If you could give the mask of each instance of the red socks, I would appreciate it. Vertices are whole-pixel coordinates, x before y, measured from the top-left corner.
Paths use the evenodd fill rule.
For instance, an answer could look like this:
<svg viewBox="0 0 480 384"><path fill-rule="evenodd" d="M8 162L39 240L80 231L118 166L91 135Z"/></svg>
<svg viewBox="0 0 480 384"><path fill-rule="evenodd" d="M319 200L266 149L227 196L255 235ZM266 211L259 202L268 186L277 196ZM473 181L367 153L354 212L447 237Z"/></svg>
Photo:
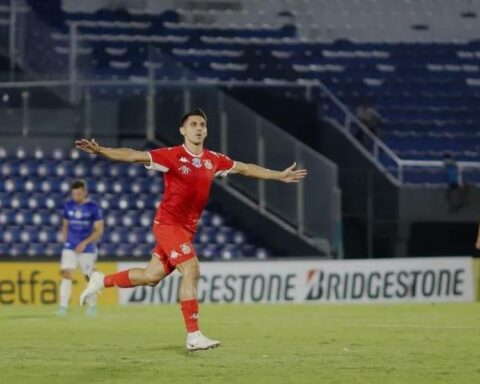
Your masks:
<svg viewBox="0 0 480 384"><path fill-rule="evenodd" d="M199 330L198 321L198 302L195 298L190 300L182 301L180 302L183 315L187 330L188 333L194 332Z"/></svg>
<svg viewBox="0 0 480 384"><path fill-rule="evenodd" d="M198 301L195 299L191 299L189 300L181 301L180 303L187 331L189 333L199 331L198 320ZM126 270L113 274L104 276L104 285L106 288L116 286L116 287L125 288L133 287L133 286L128 276L130 270Z"/></svg>
<svg viewBox="0 0 480 384"><path fill-rule="evenodd" d="M128 276L129 272L129 270L125 270L114 274L104 276L104 286L108 288L109 287L118 286L116 287L125 288L133 287L133 286Z"/></svg>

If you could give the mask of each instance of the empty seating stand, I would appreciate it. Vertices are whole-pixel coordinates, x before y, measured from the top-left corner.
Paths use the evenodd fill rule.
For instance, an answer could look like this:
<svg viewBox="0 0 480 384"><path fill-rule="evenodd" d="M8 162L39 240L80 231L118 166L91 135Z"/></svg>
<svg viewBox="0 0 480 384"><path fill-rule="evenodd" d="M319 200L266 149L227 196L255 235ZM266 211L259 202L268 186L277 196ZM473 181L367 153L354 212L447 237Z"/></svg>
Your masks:
<svg viewBox="0 0 480 384"><path fill-rule="evenodd" d="M439 1L431 0L357 0L248 1L226 1L215 5L192 1L187 8L175 1L152 2L140 9L136 2L125 2L126 9L107 10L103 1L65 2L63 10L59 0L51 2L28 2L33 10L53 28L48 46L56 62L66 63L70 51L69 26L76 22L79 40L78 53L84 76L98 78L124 79L148 76L148 68L162 55L170 56L181 64L177 69L167 66L156 66L156 78L173 80L183 77L182 66L188 68L198 79L272 82L279 79L295 82L319 80L326 84L352 111L366 98L386 120L380 134L381 139L403 159L438 160L448 151L458 160L475 161L480 160L480 64L479 22L480 4L465 0ZM326 115L340 119L322 96L314 93L314 97L325 104Z"/></svg>
<svg viewBox="0 0 480 384"><path fill-rule="evenodd" d="M114 163L80 153L76 150L66 151L61 149L28 151L18 148L12 151L0 147L0 256L13 258L24 257L59 257L62 247L59 236L64 201L69 198L70 183L75 178L81 177L88 181L90 197L101 205L105 223L105 233L99 244L99 257L135 257L144 258L150 255L154 245L154 238L151 231L151 227L156 208L162 196L163 188L163 179L160 173L147 170L140 166ZM242 257L264 258L270 255L270 251L253 242L251 236L235 226L233 222L222 214L209 209L205 211L201 218L197 235L194 241L197 253L201 257L216 259L232 259Z"/></svg>

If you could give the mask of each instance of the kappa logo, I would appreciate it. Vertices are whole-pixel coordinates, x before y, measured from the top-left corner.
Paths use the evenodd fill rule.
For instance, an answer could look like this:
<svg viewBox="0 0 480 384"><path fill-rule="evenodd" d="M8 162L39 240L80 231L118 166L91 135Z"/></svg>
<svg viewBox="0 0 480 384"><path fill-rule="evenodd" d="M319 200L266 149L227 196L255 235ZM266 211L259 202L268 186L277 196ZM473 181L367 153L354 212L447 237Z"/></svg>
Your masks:
<svg viewBox="0 0 480 384"><path fill-rule="evenodd" d="M197 313L193 313L190 317L190 319L197 320L198 320L199 316L199 314Z"/></svg>
<svg viewBox="0 0 480 384"><path fill-rule="evenodd" d="M170 258L175 259L179 256L180 256L180 254L174 250L173 249L170 253Z"/></svg>
<svg viewBox="0 0 480 384"><path fill-rule="evenodd" d="M180 248L183 254L187 254L191 253L191 246L190 248L189 244L185 243L181 245Z"/></svg>
<svg viewBox="0 0 480 384"><path fill-rule="evenodd" d="M178 160L183 163L188 163L189 161L186 157L182 157Z"/></svg>
<svg viewBox="0 0 480 384"><path fill-rule="evenodd" d="M205 160L204 163L205 168L209 170L211 170L213 167L212 162L209 160Z"/></svg>
<svg viewBox="0 0 480 384"><path fill-rule="evenodd" d="M190 173L191 171L191 169L190 168L186 166L183 166L177 169L183 174L186 175Z"/></svg>
<svg viewBox="0 0 480 384"><path fill-rule="evenodd" d="M200 158L196 157L194 159L193 157L192 163L194 167L199 168L202 166L202 163Z"/></svg>

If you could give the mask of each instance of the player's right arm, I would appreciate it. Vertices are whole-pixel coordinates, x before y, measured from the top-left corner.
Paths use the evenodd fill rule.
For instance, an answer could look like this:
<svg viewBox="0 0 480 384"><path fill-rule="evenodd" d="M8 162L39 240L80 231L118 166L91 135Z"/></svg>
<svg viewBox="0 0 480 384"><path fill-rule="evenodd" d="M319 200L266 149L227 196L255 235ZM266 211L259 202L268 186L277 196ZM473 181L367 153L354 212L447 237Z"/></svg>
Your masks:
<svg viewBox="0 0 480 384"><path fill-rule="evenodd" d="M83 139L75 141L75 146L80 149L88 153L94 154L101 155L109 159L117 161L121 161L131 163L138 163L146 165L150 165L150 157L148 152L143 151L139 151L127 148L109 148L100 146L94 139L90 140L86 139Z"/></svg>
<svg viewBox="0 0 480 384"><path fill-rule="evenodd" d="M65 243L67 238L68 230L68 220L64 218L63 220L62 218L61 234L61 238L63 243Z"/></svg>
<svg viewBox="0 0 480 384"><path fill-rule="evenodd" d="M480 225L479 225L477 238L475 246L477 250L480 250Z"/></svg>

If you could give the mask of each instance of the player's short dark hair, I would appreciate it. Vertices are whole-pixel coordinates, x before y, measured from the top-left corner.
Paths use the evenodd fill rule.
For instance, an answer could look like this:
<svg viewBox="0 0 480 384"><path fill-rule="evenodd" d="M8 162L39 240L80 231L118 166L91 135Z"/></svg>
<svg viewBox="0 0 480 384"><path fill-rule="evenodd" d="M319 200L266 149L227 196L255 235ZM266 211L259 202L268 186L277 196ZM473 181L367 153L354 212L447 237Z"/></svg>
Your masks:
<svg viewBox="0 0 480 384"><path fill-rule="evenodd" d="M71 190L82 188L86 190L87 190L87 184L85 180L81 179L75 179L71 184Z"/></svg>
<svg viewBox="0 0 480 384"><path fill-rule="evenodd" d="M181 121L181 125L182 127L189 117L194 116L199 116L203 118L204 118L205 122L207 122L207 117L205 113L202 109L198 108L196 108L187 113L183 116Z"/></svg>

